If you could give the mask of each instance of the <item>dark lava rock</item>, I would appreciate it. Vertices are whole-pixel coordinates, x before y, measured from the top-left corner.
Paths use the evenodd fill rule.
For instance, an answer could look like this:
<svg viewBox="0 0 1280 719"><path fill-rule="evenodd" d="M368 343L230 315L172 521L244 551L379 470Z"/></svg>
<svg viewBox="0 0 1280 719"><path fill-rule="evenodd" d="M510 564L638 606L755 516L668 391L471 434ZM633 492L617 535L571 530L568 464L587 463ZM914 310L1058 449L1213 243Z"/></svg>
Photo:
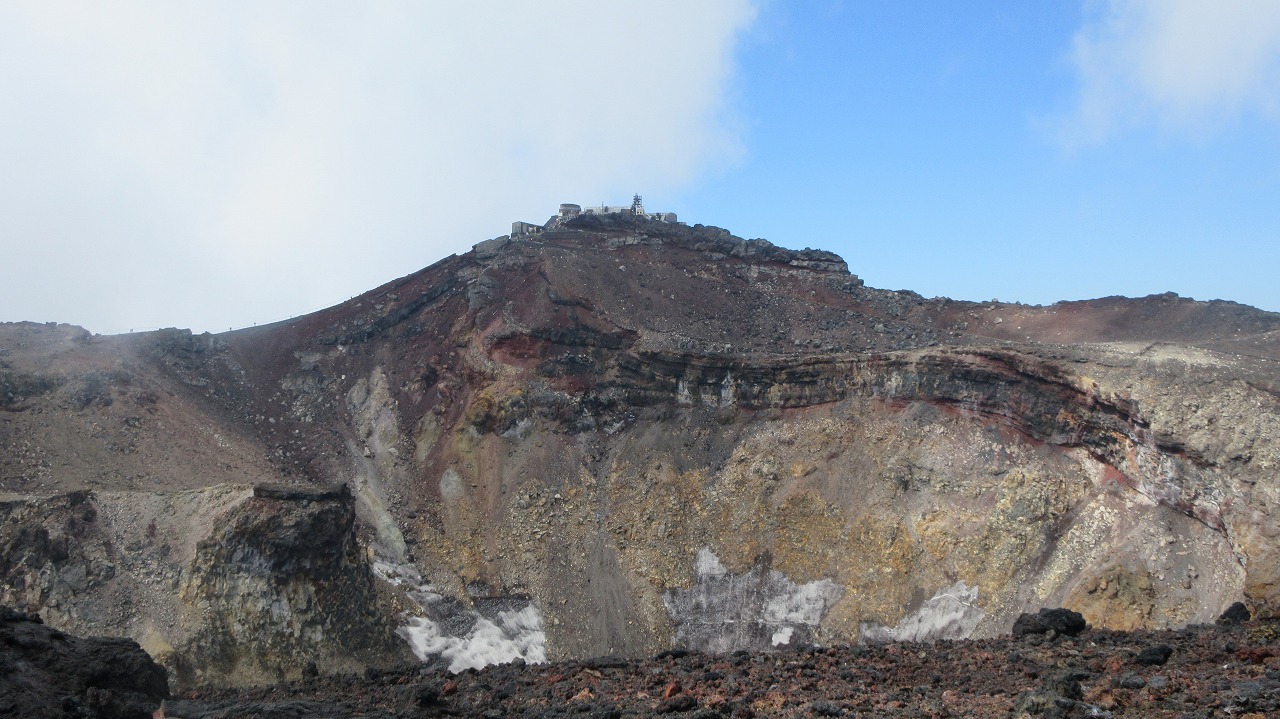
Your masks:
<svg viewBox="0 0 1280 719"><path fill-rule="evenodd" d="M39 617L0 606L0 716L33 717L75 717L79 719L149 719L169 694L167 673L132 640L120 638L78 638L45 626Z"/></svg>
<svg viewBox="0 0 1280 719"><path fill-rule="evenodd" d="M296 487L266 484L260 484L253 487L254 497L287 501L323 501L342 500L351 497L350 488L344 483L336 487L327 488Z"/></svg>
<svg viewBox="0 0 1280 719"><path fill-rule="evenodd" d="M423 708L430 707L438 703L441 698L442 690L440 685L434 682L422 685L418 688L413 699L417 707Z"/></svg>
<svg viewBox="0 0 1280 719"><path fill-rule="evenodd" d="M1251 619L1251 614L1245 605L1241 602L1236 601L1222 613L1216 621L1220 625L1232 625L1246 622Z"/></svg>
<svg viewBox="0 0 1280 719"><path fill-rule="evenodd" d="M1011 630L1011 634L1016 638L1020 638L1032 634L1042 634L1048 630L1043 626L1036 615L1028 613L1022 613L1016 619Z"/></svg>
<svg viewBox="0 0 1280 719"><path fill-rule="evenodd" d="M697 701L694 697L687 694L680 694L661 703L657 708L657 712L661 714L669 713L686 712L691 710L697 707Z"/></svg>
<svg viewBox="0 0 1280 719"><path fill-rule="evenodd" d="M1280 709L1280 683L1273 680L1246 680L1232 684L1231 701L1232 706L1226 710L1228 714L1241 714L1247 712L1257 716L1275 717Z"/></svg>
<svg viewBox="0 0 1280 719"><path fill-rule="evenodd" d="M1087 629L1087 624L1081 614L1067 609L1058 608L1056 609L1041 609L1038 615L1039 622L1044 626L1056 632L1060 635L1075 636Z"/></svg>
<svg viewBox="0 0 1280 719"><path fill-rule="evenodd" d="M241 717L252 717L256 719L347 719L353 715L353 707L340 702L324 702L293 700L267 702L237 703L214 708L202 707L195 703L180 701L167 702L165 706L165 716L174 719L237 719ZM385 712L375 711L359 714L364 719L395 719L394 715Z"/></svg>
<svg viewBox="0 0 1280 719"><path fill-rule="evenodd" d="M613 719L666 716L690 719L850 716L920 719L931 717L1032 717L1036 719L1082 719L1086 717L1165 717L1280 716L1280 665L1240 661L1241 648L1270 648L1247 643L1255 626L1198 626L1182 630L1126 632L1097 629L1086 640L1049 641L1041 634L917 645L836 646L814 653L708 654L693 651L681 658L635 659L611 669L594 668L586 661L494 666L455 674L434 674L414 665L379 673L374 681L358 673L329 673L312 680L261 687L193 687L165 705L166 716L187 719L342 717L417 719L456 717L547 719ZM1171 672L1131 664L1142 650L1167 645L1179 659ZM721 680L704 679L711 673L724 675Z"/></svg>
<svg viewBox="0 0 1280 719"><path fill-rule="evenodd" d="M1042 715L1046 717L1063 717L1074 716L1073 712L1080 707L1083 692L1079 679L1088 678L1088 673L1074 670L1064 670L1046 678L1039 690L1021 693L1015 705L1015 713L1020 714Z"/></svg>
<svg viewBox="0 0 1280 719"><path fill-rule="evenodd" d="M1015 705L1015 714L1020 715L1024 714L1039 715L1044 714L1050 707L1054 706L1053 697L1047 695L1042 692L1037 691L1035 692L1024 692L1019 696Z"/></svg>
<svg viewBox="0 0 1280 719"><path fill-rule="evenodd" d="M810 706L811 711L816 715L821 716L840 716L843 712L840 706L832 702L824 700L819 700L813 702Z"/></svg>
<svg viewBox="0 0 1280 719"><path fill-rule="evenodd" d="M1081 614L1073 611L1061 608L1042 609L1036 614L1023 613L1018 617L1013 626L1012 631L1013 636L1018 638L1034 634L1043 634L1053 631L1058 635L1075 636L1087 628L1087 624Z"/></svg>
<svg viewBox="0 0 1280 719"><path fill-rule="evenodd" d="M1135 657L1134 662L1144 666L1159 666L1165 664L1173 652L1172 648L1166 645L1158 645L1145 648Z"/></svg>
<svg viewBox="0 0 1280 719"><path fill-rule="evenodd" d="M668 658L675 659L682 659L689 656L689 650L682 648L673 648L658 653L655 658L660 659L664 659Z"/></svg>
<svg viewBox="0 0 1280 719"><path fill-rule="evenodd" d="M584 665L595 669L611 669L624 668L630 666L631 662L624 658L610 655L605 655L584 660Z"/></svg>
<svg viewBox="0 0 1280 719"><path fill-rule="evenodd" d="M1066 670L1053 675L1044 681L1044 691L1053 695L1073 700L1080 700L1083 695L1079 679L1088 678L1088 673L1071 670Z"/></svg>
<svg viewBox="0 0 1280 719"><path fill-rule="evenodd" d="M1120 688L1129 689L1140 689L1146 686L1147 682L1140 676L1134 673L1129 673L1118 680L1117 684Z"/></svg>

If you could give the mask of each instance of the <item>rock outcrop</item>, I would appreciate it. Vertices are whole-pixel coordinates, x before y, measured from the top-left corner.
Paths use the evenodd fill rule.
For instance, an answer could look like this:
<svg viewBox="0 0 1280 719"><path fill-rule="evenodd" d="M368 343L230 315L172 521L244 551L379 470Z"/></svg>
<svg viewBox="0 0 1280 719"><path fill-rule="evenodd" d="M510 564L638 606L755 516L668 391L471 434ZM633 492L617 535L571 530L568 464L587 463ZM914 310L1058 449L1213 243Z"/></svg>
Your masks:
<svg viewBox="0 0 1280 719"><path fill-rule="evenodd" d="M395 636L394 607L378 590L372 568L356 540L354 502L346 484L334 491L257 486L251 496L218 519L208 537L197 544L193 561L178 592L196 630L176 661L177 677L184 684L213 679L249 684L300 678L307 666L326 672L362 670L366 666L384 666L411 659L402 642Z"/></svg>
<svg viewBox="0 0 1280 719"><path fill-rule="evenodd" d="M105 719L150 719L170 693L165 670L153 662L137 643L128 639L103 637L83 638L72 636L44 625L40 618L0 605L0 717L55 717Z"/></svg>
<svg viewBox="0 0 1280 719"><path fill-rule="evenodd" d="M38 499L0 503L0 602L38 611L54 626L90 628L99 633L133 636L184 685L204 681L227 681L249 684L299 678L308 665L331 672L390 666L413 658L411 652L395 634L397 597L376 581L371 562L357 539L353 498L345 486L338 490L218 485L204 490L161 495L80 491Z"/></svg>
<svg viewBox="0 0 1280 719"><path fill-rule="evenodd" d="M1236 600L1260 617L1277 613L1280 579L1280 449L1280 316L1225 302L1197 302L1170 295L1032 306L952 301L866 287L830 252L788 250L713 228L610 218L573 221L532 238L499 238L330 309L286 322L209 337L176 331L99 338L67 326L0 326L0 489L1 595L61 628L132 636L177 670L177 681L237 682L296 676L309 661L335 670L404 659L410 644L390 637L396 625L419 654L550 658L652 654L679 644L707 648L992 635L1008 632L1020 614L1044 606L1066 607L1095 627L1135 630L1211 622Z"/></svg>

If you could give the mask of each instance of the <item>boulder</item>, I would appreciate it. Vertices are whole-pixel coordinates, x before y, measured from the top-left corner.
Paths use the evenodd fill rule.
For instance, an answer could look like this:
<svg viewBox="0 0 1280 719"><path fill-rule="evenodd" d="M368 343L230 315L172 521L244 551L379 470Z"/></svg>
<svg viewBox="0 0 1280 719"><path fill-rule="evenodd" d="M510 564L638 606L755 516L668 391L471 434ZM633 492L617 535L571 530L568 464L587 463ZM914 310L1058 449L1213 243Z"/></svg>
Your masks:
<svg viewBox="0 0 1280 719"><path fill-rule="evenodd" d="M1144 648L1135 658L1134 662L1143 666L1160 666L1165 664L1173 652L1172 648L1166 645L1157 645Z"/></svg>
<svg viewBox="0 0 1280 719"><path fill-rule="evenodd" d="M95 719L150 719L169 694L167 672L131 639L107 637L79 638L45 626L39 617L0 605L0 715L26 717L87 717Z"/></svg>
<svg viewBox="0 0 1280 719"><path fill-rule="evenodd" d="M1058 635L1076 636L1087 628L1087 624L1082 615L1073 611L1061 608L1048 609L1043 607L1037 614L1023 613L1016 619L1012 629L1013 636L1018 638L1033 634L1045 634L1052 630Z"/></svg>
<svg viewBox="0 0 1280 719"><path fill-rule="evenodd" d="M1220 625L1232 625L1246 622L1251 619L1251 614L1247 607L1241 602L1235 602L1218 617L1216 623Z"/></svg>

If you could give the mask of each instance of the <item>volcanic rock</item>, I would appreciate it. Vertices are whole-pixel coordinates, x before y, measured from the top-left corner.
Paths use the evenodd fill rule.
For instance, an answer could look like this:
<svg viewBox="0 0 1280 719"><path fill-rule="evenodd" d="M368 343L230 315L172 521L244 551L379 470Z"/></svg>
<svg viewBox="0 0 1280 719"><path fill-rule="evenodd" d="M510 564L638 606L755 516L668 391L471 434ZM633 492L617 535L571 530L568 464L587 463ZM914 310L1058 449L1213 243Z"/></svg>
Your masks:
<svg viewBox="0 0 1280 719"><path fill-rule="evenodd" d="M79 638L43 625L39 617L0 605L0 717L85 717L95 719L149 719L169 693L168 679L165 670L159 666L133 640L105 637Z"/></svg>
<svg viewBox="0 0 1280 719"><path fill-rule="evenodd" d="M373 678L340 675L322 676L316 681L251 688L198 688L194 698L167 701L164 714L170 717L288 716L301 708L318 716L448 717L649 716L720 716L1027 717L1094 717L1271 716L1280 706L1280 670L1233 662L1235 650L1265 624L1224 626L1200 625L1176 631L1138 632L1093 631L1088 636L1030 646L1010 636L990 639L855 646L720 656L690 653L680 657L648 658L600 669L576 661L522 666L501 665L454 675L449 693L439 691L441 676L412 668L377 673ZM1155 674L1150 667L1133 667L1127 659L1147 646L1175 647L1179 660ZM682 690L663 699L664 688L676 682ZM1109 661L1125 657L1114 672Z"/></svg>
<svg viewBox="0 0 1280 719"><path fill-rule="evenodd" d="M1135 657L1134 662L1140 665L1147 666L1161 666L1165 664L1173 653L1173 649L1166 645L1158 645L1145 648Z"/></svg>
<svg viewBox="0 0 1280 719"><path fill-rule="evenodd" d="M1280 466L1280 315L1222 301L1198 302L1171 294L1038 305L958 301L866 287L835 254L735 237L725 230L624 218L588 218L531 236L498 238L326 310L268 325L215 335L172 329L104 338L68 325L0 324L0 599L63 631L131 637L171 670L177 685L299 681L312 661L319 676L415 661L459 671L495 662L650 657L665 649L783 651L798 645L1002 636L1026 613L1046 605L1069 609L1098 630L1171 628L1212 622L1236 599L1269 617L1280 603L1280 524L1275 467Z"/></svg>
<svg viewBox="0 0 1280 719"><path fill-rule="evenodd" d="M193 563L179 591L185 605L199 608L202 616L198 631L175 662L184 684L210 676L231 677L246 681L300 677L310 666L323 664L326 671L367 666L384 666L410 658L386 617L391 608L382 607L374 576L356 540L354 499L346 484L336 489L257 486L249 499L225 512L208 537L197 544Z"/></svg>
<svg viewBox="0 0 1280 719"><path fill-rule="evenodd" d="M1249 621L1251 618L1251 614L1245 605L1241 602L1235 602L1221 614L1216 621L1219 624L1237 624Z"/></svg>
<svg viewBox="0 0 1280 719"><path fill-rule="evenodd" d="M1087 629L1087 624L1081 614L1067 609L1059 608L1050 609L1044 608L1036 614L1023 613L1015 620L1012 630L1013 637L1021 637L1031 634L1044 634L1051 631L1058 635L1069 636L1074 636Z"/></svg>

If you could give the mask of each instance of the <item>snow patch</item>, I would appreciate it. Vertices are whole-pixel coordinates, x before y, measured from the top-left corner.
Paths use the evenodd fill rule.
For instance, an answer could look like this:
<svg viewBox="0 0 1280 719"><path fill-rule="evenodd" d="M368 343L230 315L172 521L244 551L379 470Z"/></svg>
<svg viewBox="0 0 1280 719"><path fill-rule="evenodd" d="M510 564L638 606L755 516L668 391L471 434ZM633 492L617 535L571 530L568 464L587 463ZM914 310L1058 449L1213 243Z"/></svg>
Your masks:
<svg viewBox="0 0 1280 719"><path fill-rule="evenodd" d="M382 579L397 586L409 587L407 594L417 605L422 615L409 618L407 624L397 630L421 661L428 662L439 658L449 662L448 670L455 673L472 668L479 669L489 665L507 663L520 659L528 663L546 663L546 639L542 612L530 599L518 596L474 598L475 609L466 607L461 601L434 592L413 567L375 561L373 570Z"/></svg>
<svg viewBox="0 0 1280 719"><path fill-rule="evenodd" d="M717 578L725 576L728 572L726 567L722 564L716 555L706 547L700 549L696 558L695 569L696 573L699 578L704 578L713 577Z"/></svg>
<svg viewBox="0 0 1280 719"><path fill-rule="evenodd" d="M779 646L788 644L793 633L793 629L790 627L785 627L773 633L770 643L774 646Z"/></svg>
<svg viewBox="0 0 1280 719"><path fill-rule="evenodd" d="M688 589L676 588L665 592L664 604L677 627L676 644L708 652L727 652L739 649L765 649L793 643L810 643L821 620L842 594L841 588L829 578L798 585L783 574L759 563L745 574L732 575L709 548L702 548L696 556L694 584Z"/></svg>
<svg viewBox="0 0 1280 719"><path fill-rule="evenodd" d="M900 641L911 641L916 642L964 639L970 637L984 616L984 612L975 605L978 595L978 587L969 587L963 580L941 590L914 612L908 615L892 628L870 622L863 622L860 626L862 641L877 643Z"/></svg>
<svg viewBox="0 0 1280 719"><path fill-rule="evenodd" d="M479 669L489 665L507 663L520 659L528 663L542 663L546 661L545 636L541 612L530 602L522 609L515 611L499 611L494 621L477 615L469 631L459 636L447 635L440 624L424 617L410 618L409 624L399 630L420 660L427 661L439 656L449 660L449 671L456 673L472 668Z"/></svg>
<svg viewBox="0 0 1280 719"><path fill-rule="evenodd" d="M682 406L691 406L693 403L692 395L687 385L682 379L677 382L677 403Z"/></svg>

